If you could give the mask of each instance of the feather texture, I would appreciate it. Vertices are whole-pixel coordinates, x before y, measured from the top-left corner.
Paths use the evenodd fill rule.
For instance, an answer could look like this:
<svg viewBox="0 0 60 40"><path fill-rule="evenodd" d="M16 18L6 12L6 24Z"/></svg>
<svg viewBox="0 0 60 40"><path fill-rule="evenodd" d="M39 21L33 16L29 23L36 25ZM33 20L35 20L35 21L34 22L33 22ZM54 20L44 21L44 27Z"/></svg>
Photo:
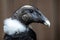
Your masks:
<svg viewBox="0 0 60 40"><path fill-rule="evenodd" d="M22 24L22 23L15 19L9 18L5 20L4 23L4 32L9 34L10 35L15 33L16 32L23 32L28 28L24 27L26 26Z"/></svg>

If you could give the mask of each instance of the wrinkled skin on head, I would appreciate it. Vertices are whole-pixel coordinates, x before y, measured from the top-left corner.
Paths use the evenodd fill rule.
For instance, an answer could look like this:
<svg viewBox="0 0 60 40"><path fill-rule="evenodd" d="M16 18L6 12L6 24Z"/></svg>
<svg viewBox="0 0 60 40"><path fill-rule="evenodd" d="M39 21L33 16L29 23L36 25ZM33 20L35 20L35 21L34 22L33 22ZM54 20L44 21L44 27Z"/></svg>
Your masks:
<svg viewBox="0 0 60 40"><path fill-rule="evenodd" d="M40 11L36 8L32 6L27 7L29 6L24 6L22 7L18 10L16 12L19 20L23 22L21 23L24 23L28 25L29 24L33 22L40 23L50 26L50 23L48 19L43 15L41 11Z"/></svg>

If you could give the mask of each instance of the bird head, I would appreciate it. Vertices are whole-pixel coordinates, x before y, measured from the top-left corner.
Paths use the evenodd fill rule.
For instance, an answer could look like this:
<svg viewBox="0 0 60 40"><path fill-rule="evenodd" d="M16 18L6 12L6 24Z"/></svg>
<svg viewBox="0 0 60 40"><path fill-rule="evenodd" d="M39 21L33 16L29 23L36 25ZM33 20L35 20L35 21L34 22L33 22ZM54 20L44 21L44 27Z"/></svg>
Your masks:
<svg viewBox="0 0 60 40"><path fill-rule="evenodd" d="M45 17L41 11L38 11L40 10L30 5L25 5L23 6L18 10L16 12L18 15L19 20L28 25L29 24L33 22L45 24L44 25L50 26L50 24L49 20Z"/></svg>

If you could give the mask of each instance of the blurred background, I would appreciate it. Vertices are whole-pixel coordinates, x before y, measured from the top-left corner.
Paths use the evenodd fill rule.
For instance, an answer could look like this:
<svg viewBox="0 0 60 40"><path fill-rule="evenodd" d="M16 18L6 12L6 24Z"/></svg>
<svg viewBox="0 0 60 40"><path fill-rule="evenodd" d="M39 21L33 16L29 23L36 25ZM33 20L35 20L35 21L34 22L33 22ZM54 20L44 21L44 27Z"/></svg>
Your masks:
<svg viewBox="0 0 60 40"><path fill-rule="evenodd" d="M27 4L32 5L36 7L40 10L41 10L42 13L49 19L51 23L51 27L49 28L46 26L42 24L35 23L29 24L31 25L33 30L35 31L37 36L37 40L60 40L60 24L59 26L60 22L59 19L60 21L60 13L59 15L60 11L60 0L0 0L0 40L3 40L4 35L3 28L3 20L6 18L10 17L13 13L14 11L15 13L15 9L16 10L22 6Z"/></svg>

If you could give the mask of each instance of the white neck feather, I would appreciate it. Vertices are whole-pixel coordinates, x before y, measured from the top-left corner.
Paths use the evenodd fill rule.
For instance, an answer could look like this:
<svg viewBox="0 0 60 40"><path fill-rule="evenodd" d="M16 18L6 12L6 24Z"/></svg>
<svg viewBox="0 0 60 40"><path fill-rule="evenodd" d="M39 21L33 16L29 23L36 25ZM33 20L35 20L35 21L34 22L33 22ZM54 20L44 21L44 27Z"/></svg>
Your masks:
<svg viewBox="0 0 60 40"><path fill-rule="evenodd" d="M16 32L22 32L26 31L27 28L19 21L15 19L9 18L5 20L4 21L4 32L9 34L10 35L14 34Z"/></svg>

